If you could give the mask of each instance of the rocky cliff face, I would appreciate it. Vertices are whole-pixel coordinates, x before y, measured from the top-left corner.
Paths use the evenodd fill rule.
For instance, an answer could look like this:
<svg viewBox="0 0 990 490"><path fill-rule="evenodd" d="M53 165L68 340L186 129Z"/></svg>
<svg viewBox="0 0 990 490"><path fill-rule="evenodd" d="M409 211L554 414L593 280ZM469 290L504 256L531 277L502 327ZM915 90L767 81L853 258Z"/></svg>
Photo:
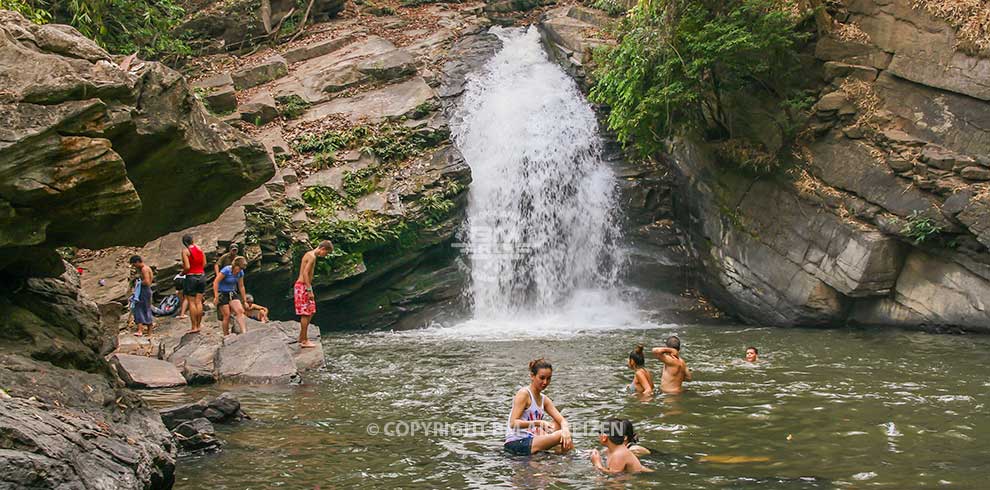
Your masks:
<svg viewBox="0 0 990 490"><path fill-rule="evenodd" d="M0 269L30 275L39 273L60 274L61 262L52 251L58 245L97 247L115 244L140 244L160 234L214 218L237 197L271 176L274 169L262 146L207 114L196 101L181 75L158 63L131 61L121 68L107 53L73 29L56 25L35 26L14 12L0 11L0 165Z"/></svg>
<svg viewBox="0 0 990 490"><path fill-rule="evenodd" d="M709 144L689 136L674 141L662 167L676 177L673 193L676 221L698 262L705 293L726 311L751 322L778 325L899 325L939 331L987 331L986 297L990 290L988 241L990 194L990 148L987 136L987 59L960 51L956 28L922 9L925 2L858 0L847 2L834 12L838 30L817 40L814 51L820 95L802 135L801 157L788 174L756 178L721 162ZM560 10L545 15L542 25L551 51L580 80L586 73L588 46L599 42L591 32L597 21ZM773 133L760 139L779 140Z"/></svg>
<svg viewBox="0 0 990 490"><path fill-rule="evenodd" d="M80 291L80 274L55 253L55 247L139 244L159 235L215 218L232 202L273 175L273 164L264 147L206 112L180 74L160 64L131 59L118 61L69 26L31 24L14 12L0 11L0 273L4 286L0 298L0 402L0 488L169 488L174 478L175 446L156 411L147 408L141 398L126 390L103 357L115 348L116 331L107 331L97 305Z"/></svg>
<svg viewBox="0 0 990 490"><path fill-rule="evenodd" d="M990 290L987 244L988 169L986 72L989 60L958 52L955 28L905 1L852 1L837 19L863 32L851 40L827 35L815 45L824 85L806 134L811 134L802 164L787 177L754 178L720 168L704 146L684 139L676 144L670 160L683 178L680 202L693 245L709 274L709 290L726 308L751 321L778 325L817 324L899 325L929 329L987 331L986 297Z"/></svg>
<svg viewBox="0 0 990 490"><path fill-rule="evenodd" d="M239 243L251 263L246 280L247 289L278 318L294 318L291 291L301 254L326 237L335 242L339 251L319 266L314 284L319 305L315 322L325 328L385 328L424 324L439 305L453 306L459 300L464 277L456 261L458 249L450 247L463 217L471 176L469 167L451 142L446 113L463 90L465 75L495 52L495 38L480 31L490 22L482 16L482 4L422 6L409 16L381 16L357 13L317 26L296 41L240 58L224 54L212 58L222 71L206 72L193 84L208 107L263 142L280 166L275 176L235 203L214 221L158 237L138 249L156 269L161 283L179 271L180 235L191 233L212 259L231 242ZM84 275L83 288L108 312L126 296L127 256L134 250L117 248L97 253L79 265L97 273Z"/></svg>

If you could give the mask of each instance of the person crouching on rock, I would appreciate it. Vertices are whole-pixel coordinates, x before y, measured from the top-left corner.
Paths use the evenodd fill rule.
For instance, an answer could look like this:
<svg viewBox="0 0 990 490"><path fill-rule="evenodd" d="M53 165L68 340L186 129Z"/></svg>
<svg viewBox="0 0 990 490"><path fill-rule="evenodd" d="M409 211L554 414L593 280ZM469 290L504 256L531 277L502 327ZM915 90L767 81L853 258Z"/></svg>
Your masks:
<svg viewBox="0 0 990 490"><path fill-rule="evenodd" d="M531 381L529 386L519 389L514 397L507 425L504 449L512 454L524 456L554 448L560 453L565 453L574 448L567 420L562 416L553 403L543 392L550 384L553 368L549 361L541 358L529 363ZM553 421L543 419L548 414Z"/></svg>
<svg viewBox="0 0 990 490"><path fill-rule="evenodd" d="M246 333L245 314L241 299L246 296L244 282L245 269L247 265L246 259L242 256L237 256L232 264L221 268L214 281L213 290L216 302L222 314L222 329L224 337L230 334L230 318L232 310L240 329L240 333Z"/></svg>
<svg viewBox="0 0 990 490"><path fill-rule="evenodd" d="M254 297L250 294L246 294L244 303L246 316L263 323L268 323L268 315L269 309L254 302Z"/></svg>
<svg viewBox="0 0 990 490"><path fill-rule="evenodd" d="M316 261L318 258L327 256L333 249L332 243L328 240L324 240L316 248L305 253L301 260L299 275L294 285L294 300L295 312L300 318L300 329L299 344L301 348L308 348L317 347L314 343L308 340L308 328L310 321L316 310L315 296L312 285Z"/></svg>
<svg viewBox="0 0 990 490"><path fill-rule="evenodd" d="M137 332L133 335L138 336L144 335L144 328L147 327L147 332L150 336L153 323L153 316L151 308L152 298L153 295L152 290L153 276L151 268L145 264L140 256L134 255L129 260L130 265L138 272L139 277L136 283L135 292L133 300L132 313L134 320L137 325Z"/></svg>

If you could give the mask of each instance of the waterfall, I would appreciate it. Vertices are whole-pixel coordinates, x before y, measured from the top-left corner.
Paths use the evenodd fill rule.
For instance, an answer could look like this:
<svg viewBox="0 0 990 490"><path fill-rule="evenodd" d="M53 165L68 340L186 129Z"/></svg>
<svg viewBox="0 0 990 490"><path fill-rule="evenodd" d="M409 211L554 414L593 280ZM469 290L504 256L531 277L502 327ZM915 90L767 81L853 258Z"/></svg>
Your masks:
<svg viewBox="0 0 990 490"><path fill-rule="evenodd" d="M474 179L469 192L468 217L460 242L471 266L470 294L475 319L504 318L521 313L550 313L590 292L613 289L622 262L616 213L617 184L611 169L601 159L601 142L595 114L571 78L545 55L537 29L504 29L492 28L504 46L468 83L463 100L453 119L453 137L471 167Z"/></svg>

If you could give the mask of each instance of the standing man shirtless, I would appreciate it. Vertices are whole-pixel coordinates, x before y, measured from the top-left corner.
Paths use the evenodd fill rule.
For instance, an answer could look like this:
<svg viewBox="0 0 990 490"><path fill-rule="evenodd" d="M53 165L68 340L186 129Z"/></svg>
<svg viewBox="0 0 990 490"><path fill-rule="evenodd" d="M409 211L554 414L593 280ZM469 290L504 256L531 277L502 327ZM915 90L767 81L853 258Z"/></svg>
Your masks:
<svg viewBox="0 0 990 490"><path fill-rule="evenodd" d="M677 394L683 392L682 383L685 381L691 381L691 374L684 360L679 357L680 341L677 336L671 336L665 342L666 347L657 347L652 349L653 354L664 364L661 381L661 390L665 393Z"/></svg>
<svg viewBox="0 0 990 490"><path fill-rule="evenodd" d="M318 247L305 253L301 260L299 275L294 285L294 302L296 314L300 316L300 323L301 327L299 341L300 347L305 348L315 347L316 345L308 340L308 328L311 318L315 314L316 308L315 297L312 285L316 260L329 254L333 249L332 243L328 240L323 240Z"/></svg>

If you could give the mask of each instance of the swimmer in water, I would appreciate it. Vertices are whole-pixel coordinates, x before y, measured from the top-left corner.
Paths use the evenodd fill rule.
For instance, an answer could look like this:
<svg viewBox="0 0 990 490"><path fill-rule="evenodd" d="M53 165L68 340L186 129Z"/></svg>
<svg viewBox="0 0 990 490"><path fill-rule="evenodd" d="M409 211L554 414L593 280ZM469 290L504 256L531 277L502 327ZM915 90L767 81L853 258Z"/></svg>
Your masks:
<svg viewBox="0 0 990 490"><path fill-rule="evenodd" d="M605 420L599 435L599 442L606 447L607 466L602 463L602 456L597 449L591 451L591 461L595 468L607 474L650 472L654 471L643 466L637 457L627 446L634 443L636 438L631 421L624 419L613 419Z"/></svg>
<svg viewBox="0 0 990 490"><path fill-rule="evenodd" d="M751 346L746 348L745 356L745 360L750 363L756 363L758 360L758 351L756 347Z"/></svg>
<svg viewBox="0 0 990 490"><path fill-rule="evenodd" d="M679 351L681 344L678 336L671 336L665 342L665 347L657 347L652 350L653 354L664 363L664 367L661 379L661 390L665 393L674 394L683 393L682 383L685 381L691 381L691 374L684 360L679 357Z"/></svg>
<svg viewBox="0 0 990 490"><path fill-rule="evenodd" d="M647 395L652 394L655 388L652 373L645 368L644 345L637 345L635 349L629 354L628 363L628 367L634 371L634 378L630 384L631 391Z"/></svg>
<svg viewBox="0 0 990 490"><path fill-rule="evenodd" d="M572 438L567 420L562 416L553 403L543 392L550 384L553 366L547 360L540 358L529 363L531 382L529 386L519 389L514 397L508 421L504 446L505 450L515 455L525 456L541 451L555 448L558 453L565 453L573 448ZM548 414L553 421L543 419Z"/></svg>

